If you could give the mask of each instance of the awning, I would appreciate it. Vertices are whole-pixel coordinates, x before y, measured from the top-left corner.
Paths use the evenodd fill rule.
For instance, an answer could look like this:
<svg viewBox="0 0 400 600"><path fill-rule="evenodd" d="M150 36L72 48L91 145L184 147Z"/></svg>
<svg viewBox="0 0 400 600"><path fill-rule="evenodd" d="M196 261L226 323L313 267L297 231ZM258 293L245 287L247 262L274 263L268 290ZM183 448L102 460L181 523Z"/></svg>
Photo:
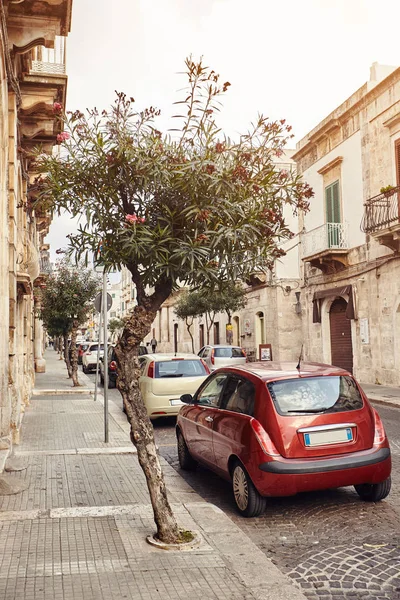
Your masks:
<svg viewBox="0 0 400 600"><path fill-rule="evenodd" d="M331 297L340 297L345 295L349 295L349 300L347 305L346 314L347 319L355 319L355 315L352 285L348 285L344 287L339 287L327 289L315 292L313 298L313 323L321 323L321 306L320 300L324 298Z"/></svg>

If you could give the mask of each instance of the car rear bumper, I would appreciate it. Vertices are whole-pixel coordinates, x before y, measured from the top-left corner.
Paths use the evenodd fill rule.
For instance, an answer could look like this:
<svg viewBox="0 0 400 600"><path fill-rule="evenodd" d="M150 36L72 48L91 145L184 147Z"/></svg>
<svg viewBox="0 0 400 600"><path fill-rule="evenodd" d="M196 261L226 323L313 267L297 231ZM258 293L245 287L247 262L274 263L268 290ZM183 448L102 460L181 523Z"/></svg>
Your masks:
<svg viewBox="0 0 400 600"><path fill-rule="evenodd" d="M301 474L320 473L357 468L373 465L384 461L390 457L390 448L381 448L372 452L364 453L358 453L325 459L312 460L309 459L305 461L299 460L292 460L282 459L270 462L266 462L259 465L259 467L262 471L280 474Z"/></svg>
<svg viewBox="0 0 400 600"><path fill-rule="evenodd" d="M300 492L320 490L367 483L378 483L388 478L391 472L391 457L389 448L373 448L366 451L320 459L285 459L281 457L272 461L260 463L257 471L250 474L260 494L267 496L278 496L293 495Z"/></svg>
<svg viewBox="0 0 400 600"><path fill-rule="evenodd" d="M176 405L171 405L170 402L171 399L177 399L172 393L171 396L159 396L151 393L145 394L144 401L148 415L150 419L154 419L167 416L177 416L181 408L185 404L181 403Z"/></svg>

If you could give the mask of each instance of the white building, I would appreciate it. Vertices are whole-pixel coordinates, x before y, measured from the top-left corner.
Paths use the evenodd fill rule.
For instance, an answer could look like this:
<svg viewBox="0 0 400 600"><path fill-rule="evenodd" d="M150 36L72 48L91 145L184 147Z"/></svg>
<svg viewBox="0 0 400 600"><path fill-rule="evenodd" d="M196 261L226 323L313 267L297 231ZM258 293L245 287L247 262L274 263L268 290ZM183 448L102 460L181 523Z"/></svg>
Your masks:
<svg viewBox="0 0 400 600"><path fill-rule="evenodd" d="M305 357L310 360L335 364L353 371L362 382L400 385L400 195L400 69L375 64L371 68L370 80L330 114L299 142L294 157L299 172L315 191L309 214L300 216L301 264L301 303L303 311L303 334Z"/></svg>

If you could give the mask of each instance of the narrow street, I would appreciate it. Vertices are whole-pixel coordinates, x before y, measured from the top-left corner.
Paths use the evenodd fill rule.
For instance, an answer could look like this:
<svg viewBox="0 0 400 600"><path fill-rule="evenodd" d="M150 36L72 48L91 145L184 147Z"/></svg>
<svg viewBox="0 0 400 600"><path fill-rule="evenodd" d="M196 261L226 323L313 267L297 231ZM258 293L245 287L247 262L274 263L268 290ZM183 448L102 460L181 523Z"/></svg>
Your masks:
<svg viewBox="0 0 400 600"><path fill-rule="evenodd" d="M281 570L292 578L300 580L304 592L310 600L347 598L375 600L394 600L400 598L400 541L398 524L400 517L400 411L395 408L376 405L385 425L391 444L393 461L392 490L387 500L375 504L362 502L352 488L302 494L295 497L271 499L264 515L251 519L244 519L236 513L229 484L201 466L194 472L184 472L179 467L175 439L175 419L161 419L154 422L155 436L161 455L167 460L204 500L211 502L221 508ZM110 388L108 398L123 409L119 391Z"/></svg>

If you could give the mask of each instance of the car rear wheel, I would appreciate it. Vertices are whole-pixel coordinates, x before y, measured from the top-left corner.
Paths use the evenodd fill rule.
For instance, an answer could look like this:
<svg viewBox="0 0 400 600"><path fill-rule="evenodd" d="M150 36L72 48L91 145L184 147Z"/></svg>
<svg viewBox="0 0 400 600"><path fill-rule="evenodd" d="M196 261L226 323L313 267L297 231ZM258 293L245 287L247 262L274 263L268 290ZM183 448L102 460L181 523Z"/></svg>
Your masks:
<svg viewBox="0 0 400 600"><path fill-rule="evenodd" d="M390 477L385 480L377 484L365 484L355 485L355 489L358 494L362 500L373 502L377 502L387 497L390 491L391 487L391 479Z"/></svg>
<svg viewBox="0 0 400 600"><path fill-rule="evenodd" d="M82 368L83 372L83 373L87 374L88 372L88 371L87 367L83 364Z"/></svg>
<svg viewBox="0 0 400 600"><path fill-rule="evenodd" d="M194 470L197 465L197 461L194 460L190 454L183 436L181 432L177 432L177 442L178 456L180 467L184 470Z"/></svg>
<svg viewBox="0 0 400 600"><path fill-rule="evenodd" d="M238 461L234 467L232 474L232 482L234 499L238 510L243 517L255 517L261 514L266 509L266 498L259 494L242 464Z"/></svg>

